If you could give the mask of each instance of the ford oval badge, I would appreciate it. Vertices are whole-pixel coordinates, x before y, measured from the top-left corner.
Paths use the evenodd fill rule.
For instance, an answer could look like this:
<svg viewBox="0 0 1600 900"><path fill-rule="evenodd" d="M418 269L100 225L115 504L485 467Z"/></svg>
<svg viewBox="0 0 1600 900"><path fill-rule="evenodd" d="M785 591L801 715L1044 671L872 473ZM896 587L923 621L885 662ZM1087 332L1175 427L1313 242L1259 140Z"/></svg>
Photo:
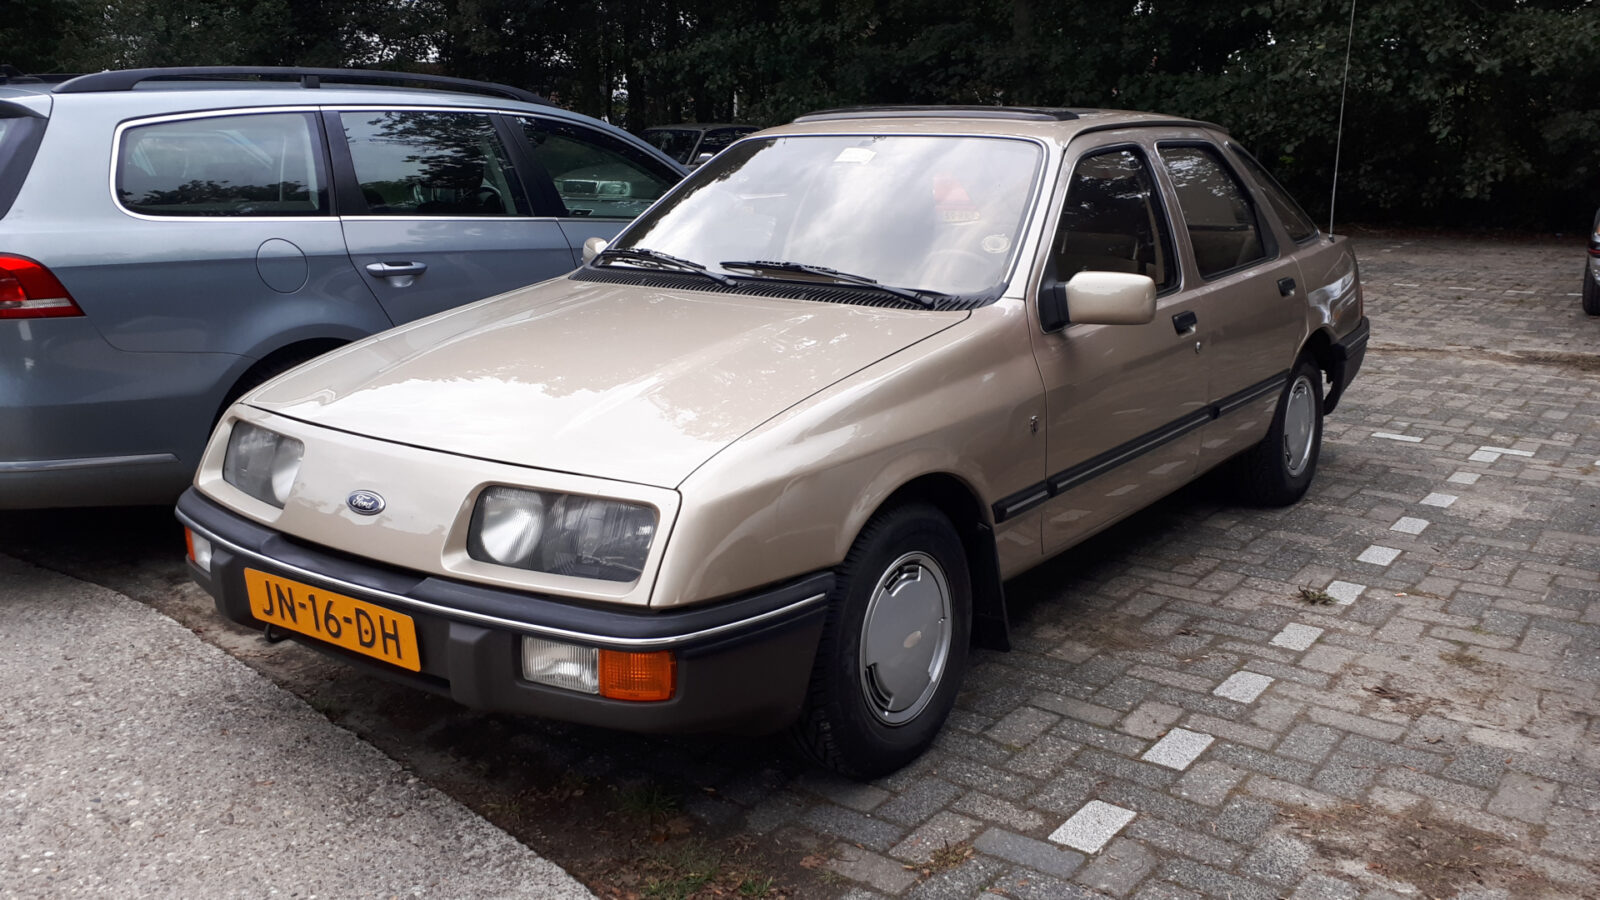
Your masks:
<svg viewBox="0 0 1600 900"><path fill-rule="evenodd" d="M347 498L347 505L351 510L360 515L371 516L382 512L385 507L385 501L380 495L374 492L365 490L358 490L351 493Z"/></svg>

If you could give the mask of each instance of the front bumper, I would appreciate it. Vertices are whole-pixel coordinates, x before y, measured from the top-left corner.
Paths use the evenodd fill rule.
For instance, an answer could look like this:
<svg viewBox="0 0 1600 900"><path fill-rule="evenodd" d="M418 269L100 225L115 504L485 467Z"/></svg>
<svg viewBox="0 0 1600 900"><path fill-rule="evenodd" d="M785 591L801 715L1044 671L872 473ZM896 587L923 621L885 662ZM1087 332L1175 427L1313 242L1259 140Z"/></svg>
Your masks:
<svg viewBox="0 0 1600 900"><path fill-rule="evenodd" d="M415 674L297 633L288 636L375 674L454 699L474 709L525 714L639 732L727 731L762 734L785 726L797 715L810 676L834 576L825 571L743 597L671 612L622 610L427 575L369 562L300 542L230 512L190 488L178 501L178 520L214 545L209 574L190 563L192 577L212 595L222 616L246 627L266 628L251 612L244 577L246 567L299 581L407 614L415 623L422 668ZM532 683L521 678L521 636L525 634L589 646L621 650L671 650L677 659L676 689L672 699L658 702L621 701Z"/></svg>
<svg viewBox="0 0 1600 900"><path fill-rule="evenodd" d="M1330 390L1324 402L1324 413L1332 413L1349 384L1354 380L1362 365L1370 336L1370 321L1364 315L1357 326L1333 344L1333 358L1330 374Z"/></svg>

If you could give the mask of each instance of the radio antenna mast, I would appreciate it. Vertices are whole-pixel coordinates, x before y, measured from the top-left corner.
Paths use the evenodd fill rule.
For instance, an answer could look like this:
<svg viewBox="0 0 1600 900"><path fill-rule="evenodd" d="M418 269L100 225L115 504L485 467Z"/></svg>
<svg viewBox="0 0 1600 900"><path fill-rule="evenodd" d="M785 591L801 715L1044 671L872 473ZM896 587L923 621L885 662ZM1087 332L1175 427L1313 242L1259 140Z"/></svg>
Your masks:
<svg viewBox="0 0 1600 900"><path fill-rule="evenodd" d="M1341 86L1341 98L1336 138L1336 152L1333 170L1332 186L1330 196L1330 214L1328 232L1331 238L1334 232L1334 213L1337 191L1337 182L1342 144L1342 129L1345 110L1351 45L1353 40L1353 32L1356 2L1351 0L1349 27L1343 76Z"/></svg>

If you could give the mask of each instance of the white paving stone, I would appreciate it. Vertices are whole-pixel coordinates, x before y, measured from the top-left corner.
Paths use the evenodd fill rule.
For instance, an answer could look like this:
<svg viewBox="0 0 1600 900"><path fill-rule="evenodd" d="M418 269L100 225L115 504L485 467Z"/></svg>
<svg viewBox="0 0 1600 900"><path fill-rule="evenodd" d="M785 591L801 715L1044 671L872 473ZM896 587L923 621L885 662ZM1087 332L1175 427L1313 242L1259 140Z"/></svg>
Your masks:
<svg viewBox="0 0 1600 900"><path fill-rule="evenodd" d="M1384 566L1388 566L1400 555L1401 551L1397 549L1379 545L1371 545L1357 557L1357 561Z"/></svg>
<svg viewBox="0 0 1600 900"><path fill-rule="evenodd" d="M1447 479L1449 483L1468 485L1475 484L1481 477L1480 473L1460 472L1456 472Z"/></svg>
<svg viewBox="0 0 1600 900"><path fill-rule="evenodd" d="M1430 523L1428 520L1414 517L1402 517L1391 526L1390 530L1413 535L1417 535L1427 528Z"/></svg>
<svg viewBox="0 0 1600 900"><path fill-rule="evenodd" d="M1366 585L1339 580L1335 580L1326 587L1325 592L1336 599L1337 605L1349 605L1362 596L1366 589Z"/></svg>
<svg viewBox="0 0 1600 900"><path fill-rule="evenodd" d="M1212 735L1196 732L1181 728L1173 728L1142 756L1142 760L1181 771L1187 768L1215 739Z"/></svg>
<svg viewBox="0 0 1600 900"><path fill-rule="evenodd" d="M1458 497L1455 495L1437 492L1429 494L1419 502L1423 505L1432 506L1440 508L1447 508L1457 501Z"/></svg>
<svg viewBox="0 0 1600 900"><path fill-rule="evenodd" d="M1324 630L1318 627L1297 623L1287 624L1269 643L1272 645L1298 651L1306 650L1320 637Z"/></svg>
<svg viewBox="0 0 1600 900"><path fill-rule="evenodd" d="M1125 826L1136 817L1134 811L1097 800L1088 803L1048 836L1050 841L1068 846L1087 854L1096 853Z"/></svg>
<svg viewBox="0 0 1600 900"><path fill-rule="evenodd" d="M1386 432L1374 432L1372 436L1376 438L1391 440L1410 443L1419 443L1423 442L1423 438L1419 437Z"/></svg>
<svg viewBox="0 0 1600 900"><path fill-rule="evenodd" d="M1500 458L1501 454L1494 452L1480 449L1469 455L1468 460L1475 462L1484 462L1491 463L1496 461Z"/></svg>
<svg viewBox="0 0 1600 900"><path fill-rule="evenodd" d="M1481 446L1479 451L1486 451L1506 455L1511 455L1520 457L1531 458L1535 456L1534 452L1501 447L1487 446Z"/></svg>
<svg viewBox="0 0 1600 900"><path fill-rule="evenodd" d="M1257 699L1274 680L1272 677L1253 672L1241 671L1231 675L1212 692L1216 695L1242 703L1250 703Z"/></svg>

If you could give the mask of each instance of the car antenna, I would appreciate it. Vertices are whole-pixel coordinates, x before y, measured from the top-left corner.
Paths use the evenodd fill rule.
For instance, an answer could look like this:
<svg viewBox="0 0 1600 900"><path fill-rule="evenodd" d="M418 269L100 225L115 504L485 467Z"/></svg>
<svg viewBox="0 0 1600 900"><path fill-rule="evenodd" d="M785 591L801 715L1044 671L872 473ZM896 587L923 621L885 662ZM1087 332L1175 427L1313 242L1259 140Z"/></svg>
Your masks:
<svg viewBox="0 0 1600 900"><path fill-rule="evenodd" d="M1342 144L1342 131L1345 109L1351 46L1353 35L1356 1L1351 0L1349 27L1343 77L1341 85L1341 97L1336 138L1336 149L1330 197L1330 212L1328 233L1331 237L1334 233L1334 213L1337 191L1337 182Z"/></svg>

